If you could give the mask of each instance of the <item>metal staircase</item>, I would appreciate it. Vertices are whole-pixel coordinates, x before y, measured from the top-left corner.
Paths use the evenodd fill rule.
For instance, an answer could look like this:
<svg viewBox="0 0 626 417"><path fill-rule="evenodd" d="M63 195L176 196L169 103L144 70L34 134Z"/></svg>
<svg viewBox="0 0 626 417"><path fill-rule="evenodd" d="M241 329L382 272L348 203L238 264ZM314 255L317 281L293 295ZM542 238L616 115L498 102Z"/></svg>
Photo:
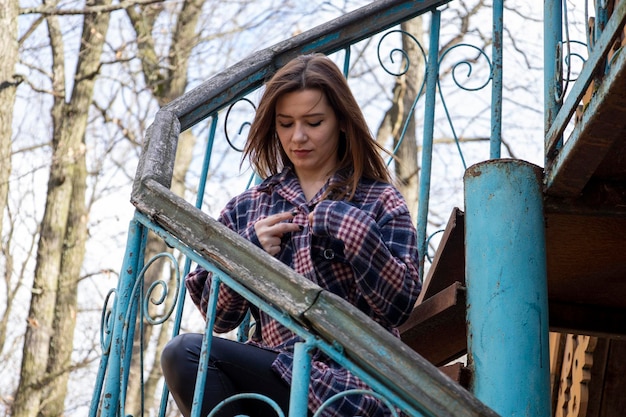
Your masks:
<svg viewBox="0 0 626 417"><path fill-rule="evenodd" d="M343 51L349 64L351 45L389 29L413 17L428 13L432 21L431 34L438 33L439 8L448 1L416 1L382 0L254 54L162 108L149 129L130 201L138 208L129 230L128 246L114 302L103 321L103 355L90 415L125 415L124 403L136 316L144 313L146 300L136 289L144 271L152 261L142 259L148 229L186 256L185 272L193 261L216 273L221 284L230 286L304 337L306 342L297 350L297 359L306 363L309 350L317 347L362 377L380 397L412 416L504 416L521 402L537 408L518 415L548 415L554 411L549 387L541 384L549 378L549 369L526 369L529 375L539 372L542 383L508 387L482 376L494 371L477 360L484 354L494 354L493 363L497 363L499 352L480 351L476 326L487 322L467 318L468 296L478 279L472 267L476 247L468 217L477 215L454 207L424 282L424 287L411 318L400 328L402 340L394 339L354 308L303 278L201 212L202 195L195 205L170 192L178 135L210 117L212 135L224 110L262 85L265 79L294 56L315 51L330 54ZM626 53L615 52L616 42L623 42L626 2L617 2L602 24L582 72L567 94L562 94L562 56L556 52L563 51L561 1L545 1L546 95L546 161L540 180L543 227L538 242L522 241L514 244L523 247L544 246L545 273L531 277L546 286L546 307L551 331L600 336L609 340L626 336L626 158ZM500 168L498 128L501 121L501 49L494 48L491 81L494 97L492 159L484 164ZM431 37L426 80L437 80L437 40ZM185 293L179 281L176 291L177 309L171 311L178 333ZM502 39L502 1L494 2L494 38ZM534 350L515 350L515 343L502 345L503 354L525 356ZM470 366L443 366L469 352ZM421 250L426 249L425 219L419 219ZM542 354L548 351L548 340L530 340ZM425 100L435 100L434 88L425 87ZM428 198L420 202L420 212L428 212ZM579 107L588 91L593 91L583 108ZM424 140L432 140L432 131L425 130ZM516 271L518 279L525 279L525 271ZM292 416L307 408L295 407ZM165 397L159 415L165 415ZM549 329L539 328L542 339ZM506 295L496 300L505 305ZM424 165L422 175L431 175Z"/></svg>

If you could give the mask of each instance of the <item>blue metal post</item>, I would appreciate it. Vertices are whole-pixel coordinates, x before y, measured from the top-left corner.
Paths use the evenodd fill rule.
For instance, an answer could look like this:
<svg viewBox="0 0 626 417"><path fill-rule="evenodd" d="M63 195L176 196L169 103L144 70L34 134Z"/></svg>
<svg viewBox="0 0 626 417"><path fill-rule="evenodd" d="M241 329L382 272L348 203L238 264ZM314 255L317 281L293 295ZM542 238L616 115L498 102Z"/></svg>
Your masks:
<svg viewBox="0 0 626 417"><path fill-rule="evenodd" d="M493 63L492 74L492 91L491 122L490 159L500 158L501 154L502 105L503 75L503 22L504 0L497 0L493 2L493 32L492 59Z"/></svg>
<svg viewBox="0 0 626 417"><path fill-rule="evenodd" d="M221 280L215 273L212 278L210 294L207 307L205 330L201 351L196 379L191 413L192 417L200 417L203 399L205 390L210 351L213 337L212 333L216 317L216 308L218 300L219 289L221 285Z"/></svg>
<svg viewBox="0 0 626 417"><path fill-rule="evenodd" d="M434 10L431 14L431 24L428 57L426 64L426 74L425 83L426 87L425 98L425 109L422 149L422 162L420 175L417 228L419 256L419 268L420 276L424 277L424 264L427 251L426 235L426 230L428 222L429 200L432 165L432 158L434 138L435 110L435 106L437 83L439 68L439 44L441 13L439 10Z"/></svg>
<svg viewBox="0 0 626 417"><path fill-rule="evenodd" d="M563 90L562 81L562 71L561 66L563 58L562 53L562 0L545 0L544 3L544 133L548 132L562 104L560 98Z"/></svg>
<svg viewBox="0 0 626 417"><path fill-rule="evenodd" d="M492 160L469 167L465 175L466 236L465 241L466 263L468 340L468 359L473 371L473 391L477 398L503 416L550 417L549 344L545 233L543 209L541 169L527 162L515 160Z"/></svg>
<svg viewBox="0 0 626 417"><path fill-rule="evenodd" d="M145 238L144 227L135 220L131 220L129 227L126 251L116 293L112 315L112 331L110 352L107 366L105 387L101 396L95 392L90 412L90 416L95 414L100 397L102 402L100 410L102 417L114 416L118 415L121 389L125 389L122 385L122 380L126 380L128 372L127 367L130 362L130 358L124 359L125 353L122 349L126 348L124 338L130 336L130 342L126 341L132 345L133 336L125 334L125 322L128 310L132 307L133 297L133 290L137 276L142 265L142 248Z"/></svg>
<svg viewBox="0 0 626 417"><path fill-rule="evenodd" d="M301 342L295 344L294 349L293 372L290 398L289 417L293 417L306 416L308 412L308 392L311 368L311 357L310 352L311 346L307 343Z"/></svg>

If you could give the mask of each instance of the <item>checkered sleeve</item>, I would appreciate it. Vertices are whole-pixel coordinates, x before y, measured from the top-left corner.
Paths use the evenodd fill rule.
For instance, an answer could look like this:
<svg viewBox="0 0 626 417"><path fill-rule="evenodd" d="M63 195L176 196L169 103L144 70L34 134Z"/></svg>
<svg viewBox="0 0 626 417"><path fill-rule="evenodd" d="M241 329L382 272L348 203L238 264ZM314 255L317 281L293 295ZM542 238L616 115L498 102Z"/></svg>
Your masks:
<svg viewBox="0 0 626 417"><path fill-rule="evenodd" d="M193 302L202 314L205 319L206 317L206 300L203 304L203 296L205 285L209 276L209 272L199 265L195 270L189 273L185 278L185 284L189 295Z"/></svg>
<svg viewBox="0 0 626 417"><path fill-rule="evenodd" d="M248 308L248 304L246 300L222 283L218 295L218 300L216 310L216 317L214 330L219 333L227 332L234 329L240 324ZM199 265L194 271L189 273L185 279L185 284L190 297L204 318L206 319L207 312L212 282L212 273L206 270Z"/></svg>

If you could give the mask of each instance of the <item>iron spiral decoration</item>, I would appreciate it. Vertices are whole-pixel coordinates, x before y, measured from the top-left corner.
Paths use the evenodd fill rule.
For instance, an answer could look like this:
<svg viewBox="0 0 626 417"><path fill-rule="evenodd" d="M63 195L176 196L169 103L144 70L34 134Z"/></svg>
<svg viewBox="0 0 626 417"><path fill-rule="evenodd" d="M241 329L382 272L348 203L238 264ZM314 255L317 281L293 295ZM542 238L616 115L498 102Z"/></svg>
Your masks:
<svg viewBox="0 0 626 417"><path fill-rule="evenodd" d="M239 148L234 144L234 140L232 140L230 135L228 126L231 115L231 112L238 103L246 103L250 105L253 109L253 113L256 113L256 107L254 103L250 100L246 98L242 98L235 102L230 105L227 110L224 122L224 132L225 138L229 146L234 150L238 152L243 152L243 149ZM245 121L238 127L237 131L237 135L241 135L245 129L251 125L251 121Z"/></svg>

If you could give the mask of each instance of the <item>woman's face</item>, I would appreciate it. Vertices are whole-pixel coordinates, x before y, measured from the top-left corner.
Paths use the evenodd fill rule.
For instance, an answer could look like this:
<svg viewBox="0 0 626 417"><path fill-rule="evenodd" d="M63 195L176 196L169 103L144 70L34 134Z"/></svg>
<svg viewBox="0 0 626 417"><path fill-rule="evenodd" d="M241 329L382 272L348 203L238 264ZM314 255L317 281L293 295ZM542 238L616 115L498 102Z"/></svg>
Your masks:
<svg viewBox="0 0 626 417"><path fill-rule="evenodd" d="M275 128L284 151L293 165L299 178L303 180L316 180L330 176L336 169L338 162L338 149L340 130L339 123L334 111L327 101L326 95L316 89L305 89L284 94L277 100Z"/></svg>

